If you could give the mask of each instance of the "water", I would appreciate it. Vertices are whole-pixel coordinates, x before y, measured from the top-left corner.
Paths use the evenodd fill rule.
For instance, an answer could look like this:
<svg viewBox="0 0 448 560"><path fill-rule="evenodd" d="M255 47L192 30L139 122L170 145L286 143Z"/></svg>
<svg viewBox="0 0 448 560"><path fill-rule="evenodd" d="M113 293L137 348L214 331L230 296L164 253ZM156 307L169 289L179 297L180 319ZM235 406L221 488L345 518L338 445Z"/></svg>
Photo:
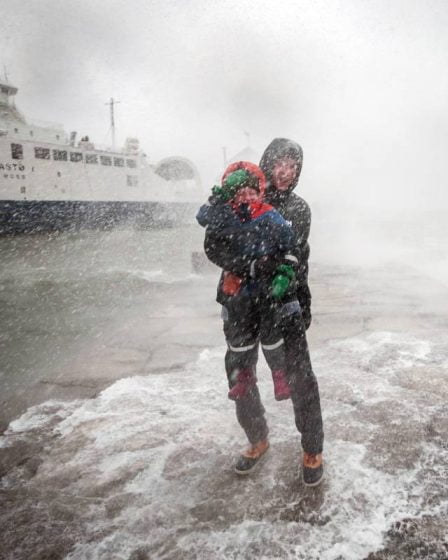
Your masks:
<svg viewBox="0 0 448 560"><path fill-rule="evenodd" d="M448 446L447 370L448 366L446 285L407 265L405 259L379 264L376 258L364 268L323 258L324 248L315 242L312 262L313 322L309 335L313 365L320 384L325 427L325 482L317 490L304 488L299 474L300 448L290 402L275 402L266 364L260 359L258 378L271 432L271 449L262 469L244 481L232 474L232 460L245 442L234 416L233 404L227 400L223 361L224 351L218 308L214 301L216 273L195 274L191 270L191 251L200 249L202 232L194 228L161 232L116 232L1 239L3 269L0 278L6 311L2 316L2 396L13 421L1 439L1 557L9 559L56 558L72 560L234 558L285 558L331 560L448 558L446 535ZM421 251L419 264L429 256Z"/></svg>
<svg viewBox="0 0 448 560"><path fill-rule="evenodd" d="M17 445L17 441L38 441L43 450L4 479L4 493L15 498L12 509L19 520L30 510L25 524L11 528L11 507L4 525L8 531L7 549L15 545L15 558L30 558L37 550L51 552L57 556L70 544L69 559L151 558L276 558L360 559L382 546L386 532L402 519L435 517L434 526L446 519L448 500L446 489L447 448L441 445L447 425L446 391L440 391L441 373L447 364L447 355L428 341L385 332L333 342L313 356L321 383L326 434L326 483L317 490L304 489L298 476L299 448L289 403L275 403L265 367L260 373L262 393L271 427L272 448L262 470L255 477L241 481L232 474L230 452L236 453L242 443L230 405L224 401L225 383L221 374L223 348L202 351L198 359L182 372L121 379L93 400L68 403L51 402L33 409L12 425L2 445ZM415 367L431 371L429 385L415 374ZM432 545L442 554L441 544L435 539ZM52 539L44 543L42 531ZM430 437L425 431L432 426Z"/></svg>
<svg viewBox="0 0 448 560"><path fill-rule="evenodd" d="M191 252L201 248L202 233L198 227L187 227L175 230L90 232L72 234L66 233L56 235L5 237L0 239L0 253L3 266L0 275L0 300L2 308L0 319L0 351L2 355L0 374L3 406L0 420L11 420L12 408L27 406L28 383L55 379L61 377L74 383L86 377L99 376L99 357L115 352L118 346L131 359L132 347L138 354L139 335L155 336L171 309L189 306L185 300L190 284L201 283L201 279L192 277ZM136 334L135 320L154 326L146 328L144 323ZM126 369L128 373L139 371L137 366ZM93 359L94 365L92 375L87 372ZM114 376L110 370L103 372L103 377ZM19 395L23 403L16 402ZM117 370L117 377L124 373ZM37 389L44 390L42 383ZM20 392L23 385L27 390Z"/></svg>

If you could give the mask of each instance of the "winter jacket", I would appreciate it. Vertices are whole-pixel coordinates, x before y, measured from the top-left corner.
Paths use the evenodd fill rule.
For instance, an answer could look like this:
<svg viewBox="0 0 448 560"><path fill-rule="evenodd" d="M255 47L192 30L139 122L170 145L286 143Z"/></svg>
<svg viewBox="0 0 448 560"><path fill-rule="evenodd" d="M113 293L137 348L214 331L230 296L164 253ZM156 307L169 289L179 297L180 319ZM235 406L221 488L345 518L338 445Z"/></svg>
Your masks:
<svg viewBox="0 0 448 560"><path fill-rule="evenodd" d="M243 207L239 213L228 204L224 203L218 203L211 205L203 205L199 211L197 218L199 223L207 228L205 246L206 253L210 259L221 267L238 275L245 276L249 273L249 269L252 262L263 257L269 257L274 258L278 255L283 255L289 252L296 252L294 235L291 227L273 207L264 203L259 204L257 210L246 216L247 208ZM210 239L217 243L216 247L210 243ZM219 246L220 252L216 254Z"/></svg>
<svg viewBox="0 0 448 560"><path fill-rule="evenodd" d="M296 256L297 252L294 234L290 226L272 206L261 202L256 206L255 211L250 212L244 206L237 211L230 204L213 201L211 205L203 205L199 211L197 217L199 223L206 228L204 248L208 258L219 267L236 275L243 280L240 297L252 297L259 294L261 290L265 289L263 283L270 282L278 265L286 261L296 266L297 262ZM218 287L217 302L225 304L229 297L222 292L223 274ZM265 263L258 265L263 257L268 257Z"/></svg>
<svg viewBox="0 0 448 560"><path fill-rule="evenodd" d="M302 148L296 142L283 138L275 138L268 146L264 152L260 161L260 166L266 178L265 200L279 211L285 220L290 223L296 238L297 248L297 256L299 260L298 287L298 297L306 323L311 322L311 295L308 285L308 260L310 251L308 241L311 223L311 211L305 200L293 192L298 182L302 167L303 157ZM272 171L277 161L284 157L290 157L297 161L297 174L288 191L282 192L276 189L272 180Z"/></svg>
<svg viewBox="0 0 448 560"><path fill-rule="evenodd" d="M227 177L238 170L243 170L256 178L260 197L254 202L237 206L232 202L223 202L216 196L210 197L209 204L203 205L198 212L197 220L206 230L204 249L209 259L225 271L238 276L242 283L237 297L258 297L260 290L268 293L267 284L271 282L278 265L286 262L298 268L297 248L294 234L290 226L272 206L263 202L266 182L264 175L258 166L249 162L240 161L229 165L222 178L222 184L225 189ZM224 272L219 282L217 300L224 305L230 297L223 292ZM292 286L295 295L296 281Z"/></svg>

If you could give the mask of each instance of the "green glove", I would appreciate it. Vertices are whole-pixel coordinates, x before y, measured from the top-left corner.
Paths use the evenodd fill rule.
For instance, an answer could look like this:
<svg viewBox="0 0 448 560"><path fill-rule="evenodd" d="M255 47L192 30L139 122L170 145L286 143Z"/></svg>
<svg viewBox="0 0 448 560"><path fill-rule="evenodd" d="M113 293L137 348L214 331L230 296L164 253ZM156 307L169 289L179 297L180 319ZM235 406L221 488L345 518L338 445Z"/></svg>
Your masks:
<svg viewBox="0 0 448 560"><path fill-rule="evenodd" d="M283 264L277 267L276 272L271 284L272 295L274 299L279 299L283 298L286 293L291 282L295 281L295 276L294 269L289 265Z"/></svg>
<svg viewBox="0 0 448 560"><path fill-rule="evenodd" d="M239 189L250 181L250 175L245 169L239 169L228 175L222 186L214 186L212 189L212 194L220 199L225 202L232 200Z"/></svg>
<svg viewBox="0 0 448 560"><path fill-rule="evenodd" d="M226 196L225 190L222 186L215 185L212 189L212 195L217 198L224 202L228 202L226 201L229 200Z"/></svg>

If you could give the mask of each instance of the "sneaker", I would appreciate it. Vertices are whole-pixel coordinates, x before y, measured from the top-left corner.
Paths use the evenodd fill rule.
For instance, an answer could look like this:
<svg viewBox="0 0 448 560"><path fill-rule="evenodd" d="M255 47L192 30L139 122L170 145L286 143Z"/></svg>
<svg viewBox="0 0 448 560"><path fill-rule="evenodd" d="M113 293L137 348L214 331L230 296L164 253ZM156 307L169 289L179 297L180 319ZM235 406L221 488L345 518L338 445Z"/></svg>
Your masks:
<svg viewBox="0 0 448 560"><path fill-rule="evenodd" d="M238 400L246 397L251 388L255 386L257 379L255 375L255 367L248 367L248 368L237 370L236 381L235 385L229 390L228 395L229 400Z"/></svg>
<svg viewBox="0 0 448 560"><path fill-rule="evenodd" d="M303 455L303 481L306 486L313 487L319 485L323 478L323 464L322 453L318 454L312 454L304 452Z"/></svg>
<svg viewBox="0 0 448 560"><path fill-rule="evenodd" d="M255 466L265 454L269 447L269 443L267 439L266 439L252 445L242 454L241 454L236 463L234 469L236 473L240 475L244 475L248 474L252 471Z"/></svg>
<svg viewBox="0 0 448 560"><path fill-rule="evenodd" d="M290 398L290 388L286 376L286 372L281 369L272 371L272 376L274 384L274 394L277 401L285 400Z"/></svg>

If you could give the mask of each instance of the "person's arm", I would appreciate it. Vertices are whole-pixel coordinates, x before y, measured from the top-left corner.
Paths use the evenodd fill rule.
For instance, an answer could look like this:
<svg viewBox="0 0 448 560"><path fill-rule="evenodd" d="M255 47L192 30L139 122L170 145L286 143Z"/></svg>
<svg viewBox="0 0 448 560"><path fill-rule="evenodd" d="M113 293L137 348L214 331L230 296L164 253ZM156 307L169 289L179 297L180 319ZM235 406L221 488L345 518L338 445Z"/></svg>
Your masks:
<svg viewBox="0 0 448 560"><path fill-rule="evenodd" d="M296 239L290 224L283 218L277 210L273 209L264 216L263 222L258 227L261 242L259 247L264 254L252 262L251 275L262 280L270 286L271 294L275 300L280 301L294 293L296 288L296 276L299 262L297 255Z"/></svg>
<svg viewBox="0 0 448 560"><path fill-rule="evenodd" d="M249 276L250 266L250 260L244 255L238 255L232 248L231 238L221 233L207 227L205 236L204 247L205 252L209 260L224 270L228 271L242 278Z"/></svg>
<svg viewBox="0 0 448 560"><path fill-rule="evenodd" d="M242 225L229 204L217 201L209 206L207 212L207 222L204 246L205 252L209 260L224 270L228 271L242 278L249 275L250 261L245 252L238 251L235 245L235 239L241 239L242 235Z"/></svg>
<svg viewBox="0 0 448 560"><path fill-rule="evenodd" d="M312 318L311 309L311 302L312 298L308 283L308 278L310 246L308 240L310 232L311 222L311 212L307 203L302 199L297 197L291 209L291 218L292 226L296 235L297 245L297 249L299 253L299 266L297 278L297 297L302 310L302 316L307 330L310 326Z"/></svg>
<svg viewBox="0 0 448 560"><path fill-rule="evenodd" d="M303 199L292 193L287 205L286 211L287 217L290 221L296 238L297 256L299 260L298 284L306 286L308 282L308 264L310 249L308 241L311 224L311 212L309 206Z"/></svg>

